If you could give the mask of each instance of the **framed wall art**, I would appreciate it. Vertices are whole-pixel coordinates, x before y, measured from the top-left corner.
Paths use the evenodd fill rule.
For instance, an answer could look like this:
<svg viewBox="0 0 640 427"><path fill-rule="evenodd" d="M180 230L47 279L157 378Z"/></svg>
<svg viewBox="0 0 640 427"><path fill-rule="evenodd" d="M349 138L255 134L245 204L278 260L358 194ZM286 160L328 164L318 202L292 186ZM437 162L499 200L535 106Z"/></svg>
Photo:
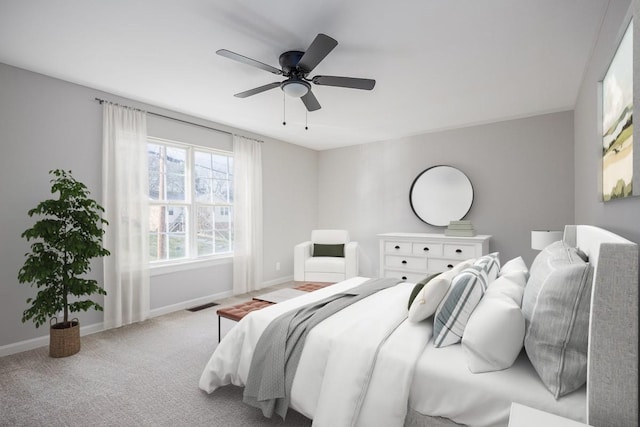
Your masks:
<svg viewBox="0 0 640 427"><path fill-rule="evenodd" d="M604 201L623 198L640 194L640 188L633 188L634 175L633 112L633 20L628 25L602 81L602 196Z"/></svg>

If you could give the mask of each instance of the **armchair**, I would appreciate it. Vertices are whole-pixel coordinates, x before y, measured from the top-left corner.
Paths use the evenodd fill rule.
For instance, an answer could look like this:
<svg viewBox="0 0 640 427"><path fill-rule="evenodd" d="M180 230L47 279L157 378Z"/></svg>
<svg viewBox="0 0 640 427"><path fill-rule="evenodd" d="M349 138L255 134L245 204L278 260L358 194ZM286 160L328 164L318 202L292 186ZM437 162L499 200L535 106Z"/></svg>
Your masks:
<svg viewBox="0 0 640 427"><path fill-rule="evenodd" d="M313 230L311 234L311 240L299 244L294 247L294 281L338 282L358 275L359 270L358 263L358 242L350 241L348 230ZM343 245L343 255L339 257L342 247L337 245ZM326 255L339 255L337 256L324 256Z"/></svg>

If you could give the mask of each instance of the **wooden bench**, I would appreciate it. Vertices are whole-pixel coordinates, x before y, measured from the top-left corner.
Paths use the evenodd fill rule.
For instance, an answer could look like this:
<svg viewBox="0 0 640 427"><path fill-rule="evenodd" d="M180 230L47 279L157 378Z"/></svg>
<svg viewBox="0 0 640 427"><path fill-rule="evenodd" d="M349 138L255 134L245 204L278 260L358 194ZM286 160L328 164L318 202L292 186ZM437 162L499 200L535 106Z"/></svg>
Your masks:
<svg viewBox="0 0 640 427"><path fill-rule="evenodd" d="M275 303L256 299L254 299L231 306L221 308L217 310L218 322L218 338L220 343L221 337L221 318L225 318L237 322L251 312L274 304ZM294 289L307 292L311 292L331 285L334 283L320 282L295 282L300 283L292 288Z"/></svg>

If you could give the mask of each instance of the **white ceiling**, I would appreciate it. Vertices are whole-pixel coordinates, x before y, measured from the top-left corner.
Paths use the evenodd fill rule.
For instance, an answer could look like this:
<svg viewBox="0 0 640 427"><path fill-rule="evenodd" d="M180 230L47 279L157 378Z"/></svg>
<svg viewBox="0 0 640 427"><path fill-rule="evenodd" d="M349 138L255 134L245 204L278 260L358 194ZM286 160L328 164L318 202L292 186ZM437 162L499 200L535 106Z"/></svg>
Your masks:
<svg viewBox="0 0 640 427"><path fill-rule="evenodd" d="M591 54L609 1L597 0L312 0L179 0L115 0L103 1L71 0L0 0L0 58L1 62L318 150L569 109L573 108L586 64ZM233 94L281 79L277 76L214 54L222 47L277 67L279 54L288 50L305 50L319 32L333 37L340 43L311 74L372 78L378 82L372 92L315 85L313 90L323 109L308 114L309 130L305 131L305 108L299 99L287 98L286 109L287 126L283 126L283 92L278 88L244 99L234 98Z"/></svg>

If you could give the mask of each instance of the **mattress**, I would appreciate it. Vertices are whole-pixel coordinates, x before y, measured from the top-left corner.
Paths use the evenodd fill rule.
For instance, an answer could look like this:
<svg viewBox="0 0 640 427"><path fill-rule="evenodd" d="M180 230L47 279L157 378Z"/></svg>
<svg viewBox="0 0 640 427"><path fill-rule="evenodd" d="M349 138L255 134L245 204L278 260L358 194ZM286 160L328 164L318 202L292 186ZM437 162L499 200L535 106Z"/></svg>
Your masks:
<svg viewBox="0 0 640 427"><path fill-rule="evenodd" d="M511 403L515 402L582 422L586 422L586 386L568 395L556 400L543 384L523 351L511 368L501 371L473 374L468 370L463 349L460 344L453 345L442 348L434 348L431 340L417 362L410 394L409 406L417 412L424 415L445 417L455 422L473 427L504 427L508 425L509 414Z"/></svg>

